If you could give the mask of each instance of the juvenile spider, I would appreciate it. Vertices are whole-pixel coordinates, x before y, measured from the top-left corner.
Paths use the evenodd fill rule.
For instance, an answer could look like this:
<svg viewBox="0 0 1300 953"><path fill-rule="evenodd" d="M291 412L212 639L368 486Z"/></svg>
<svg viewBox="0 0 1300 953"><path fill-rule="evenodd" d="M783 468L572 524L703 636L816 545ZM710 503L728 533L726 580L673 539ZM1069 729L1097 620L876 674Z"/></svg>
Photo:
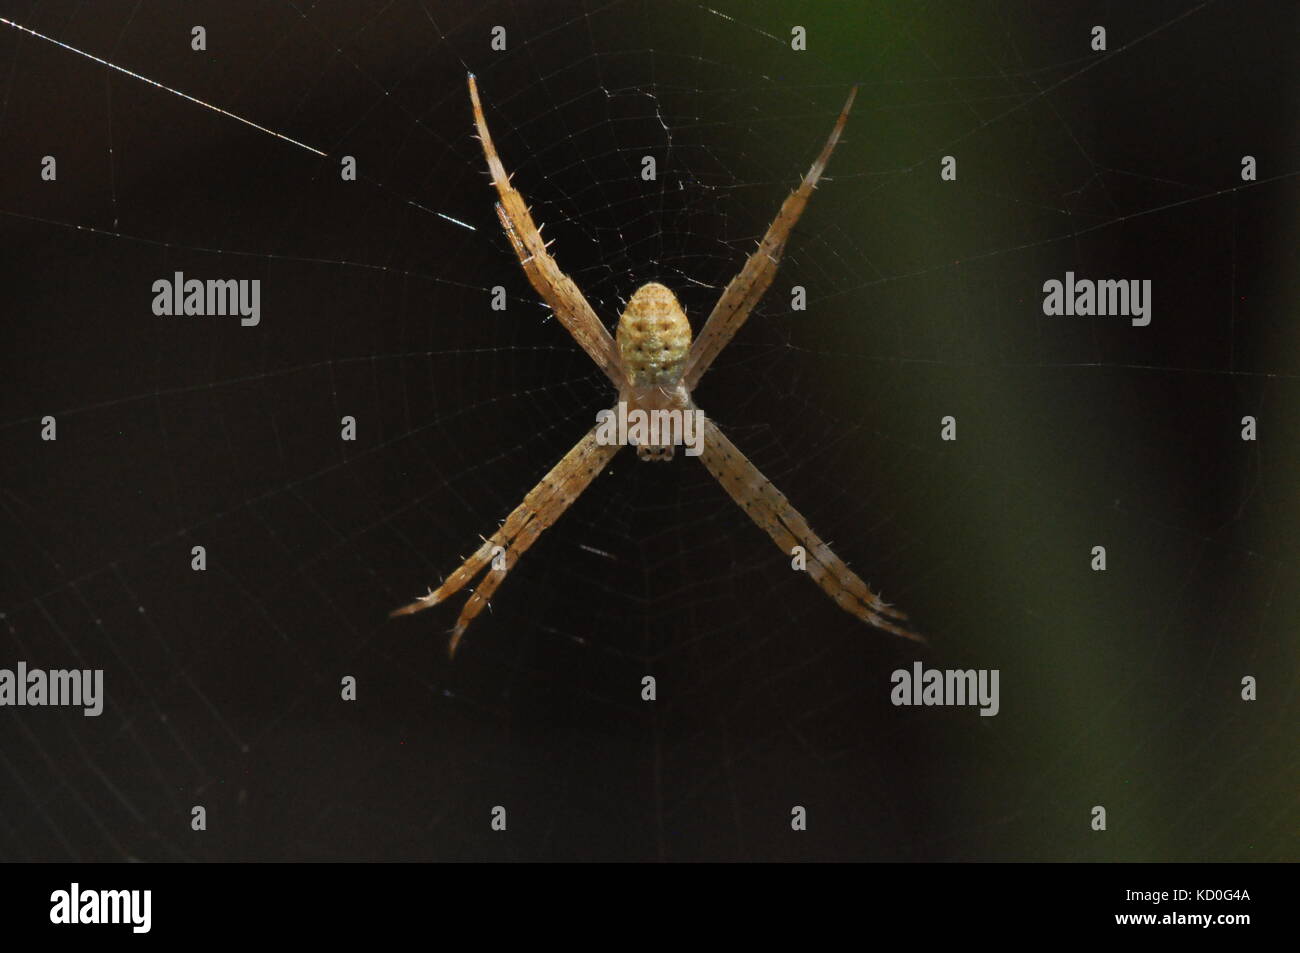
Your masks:
<svg viewBox="0 0 1300 953"><path fill-rule="evenodd" d="M690 324L673 292L660 283L645 283L630 298L612 339L577 285L561 271L547 249L520 193L513 188L492 142L480 102L474 75L467 78L475 123L499 201L495 210L532 286L614 386L627 410L696 412L691 393L709 366L741 327L774 278L787 238L807 203L844 128L857 90L854 86L822 150L797 189L788 196L755 251L725 289L693 344ZM450 637L449 652L453 657L462 636L524 552L558 519L614 457L621 444L600 442L594 426L525 497L500 527L434 591L391 613L403 616L436 606L486 570L486 575L465 604ZM918 642L922 638L897 624L908 616L882 601L810 528L806 520L711 421L705 417L701 461L737 504L789 555L797 544L807 553L807 573L840 607L875 627ZM637 446L641 460L667 460L674 454L672 442Z"/></svg>

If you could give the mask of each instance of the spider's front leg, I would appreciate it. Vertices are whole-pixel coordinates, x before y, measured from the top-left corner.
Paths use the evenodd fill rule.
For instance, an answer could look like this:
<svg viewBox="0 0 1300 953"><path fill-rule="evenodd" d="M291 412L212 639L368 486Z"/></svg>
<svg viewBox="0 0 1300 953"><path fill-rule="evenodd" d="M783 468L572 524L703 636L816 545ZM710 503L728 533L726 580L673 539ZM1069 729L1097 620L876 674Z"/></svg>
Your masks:
<svg viewBox="0 0 1300 953"><path fill-rule="evenodd" d="M546 529L550 527L605 468L620 448L620 444L600 444L597 439L597 429L593 428L542 479L507 518L500 528L452 573L436 590L392 612L392 616L409 615L437 605L457 592L487 568L487 575L468 599L451 633L448 652L453 657L463 634L522 555ZM500 568L488 568L499 558Z"/></svg>
<svg viewBox="0 0 1300 953"><path fill-rule="evenodd" d="M774 279L788 238L809 200L845 127L857 90L853 87L822 150L797 189L788 196L756 249L748 258L742 268L726 287L691 348L682 379L688 390L693 390L714 360L745 322Z"/></svg>
<svg viewBox="0 0 1300 953"><path fill-rule="evenodd" d="M609 378L616 388L622 385L621 372L612 339L576 283L561 270L549 251L522 195L514 188L496 150L483 113L475 78L472 74L467 78L475 123L493 182L499 197L497 211L503 228L529 281L573 338Z"/></svg>

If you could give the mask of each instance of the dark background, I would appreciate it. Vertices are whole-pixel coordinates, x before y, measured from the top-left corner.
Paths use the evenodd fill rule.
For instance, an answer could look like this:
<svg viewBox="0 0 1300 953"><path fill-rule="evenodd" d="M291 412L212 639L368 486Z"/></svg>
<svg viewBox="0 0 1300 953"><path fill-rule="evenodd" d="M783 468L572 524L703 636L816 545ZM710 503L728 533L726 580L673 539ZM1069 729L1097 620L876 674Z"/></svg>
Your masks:
<svg viewBox="0 0 1300 953"><path fill-rule="evenodd" d="M0 666L105 668L104 716L49 709L0 711L0 857L7 859L834 859L1295 860L1297 541L1296 15L1284 4L697 4L682 2L438 4L4 2L1 15L326 152L325 158L0 23L0 381ZM443 642L462 601L398 622L385 615L452 570L610 403L607 384L534 297L498 228L463 85L476 72L497 146L565 267L609 324L644 280L669 282L697 326L828 133L849 84L862 84L846 137L793 240L773 290L697 391L698 401L851 564L931 637L921 650L860 625L799 574L692 459L650 468L625 453L518 565L450 663ZM1002 713L891 707L888 675L919 658L930 666L999 669ZM262 323L152 316L152 282L174 273L262 280ZM1152 280L1154 321L1042 316L1041 284L1065 274ZM339 156L357 156L360 180L339 181ZM1109 53L1088 49L1092 24L1108 27ZM939 182L939 157L958 157L958 182ZM808 52L789 50L792 23L808 27ZM789 311L791 285L809 288L808 311ZM1244 154L1257 156L1260 182L1239 181ZM1238 699L1243 675L1259 678L1259 702ZM508 807L509 832L489 831L492 806ZM937 439L945 414L959 419L955 445ZM488 49L492 25L507 26L508 52ZM57 184L37 177L45 154L58 157ZM1244 414L1259 418L1258 442L1238 438ZM1092 546L1107 546L1108 572L1089 571ZM793 804L809 809L807 832L788 829ZM355 444L338 439L343 414L360 422ZM208 831L188 829L193 804L208 808ZM44 414L57 416L58 442L38 439ZM208 52L189 49L193 24L208 28ZM338 700L343 676L358 678L358 701ZM658 678L658 701L639 700L643 675ZM487 307L495 284L510 294L506 313ZM1088 829L1095 804L1110 814L1105 834ZM638 178L644 154L660 164L654 184ZM190 547L202 544L209 570L190 570Z"/></svg>

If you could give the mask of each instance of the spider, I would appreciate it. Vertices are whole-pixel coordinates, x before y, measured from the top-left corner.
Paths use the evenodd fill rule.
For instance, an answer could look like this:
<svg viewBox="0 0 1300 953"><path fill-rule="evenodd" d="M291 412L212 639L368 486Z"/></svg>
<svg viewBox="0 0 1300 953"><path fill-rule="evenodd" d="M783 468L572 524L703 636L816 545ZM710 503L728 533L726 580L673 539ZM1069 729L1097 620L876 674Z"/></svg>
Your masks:
<svg viewBox="0 0 1300 953"><path fill-rule="evenodd" d="M520 193L512 185L489 135L474 75L467 76L475 126L499 200L495 207L504 231L531 284L573 338L608 377L628 410L697 412L691 392L773 281L789 234L802 213L845 126L857 89L853 87L823 148L798 187L787 198L756 249L727 286L693 343L689 321L673 292L661 283L647 283L636 290L620 317L613 339L575 283L557 267ZM450 635L449 653L453 658L462 637L526 550L555 522L609 464L622 445L599 440L594 426L537 484L497 530L436 589L391 614L408 615L436 606L488 570L465 604ZM924 639L898 624L908 616L884 602L812 530L805 519L708 417L703 419L702 462L731 497L788 555L799 545L806 553L808 574L838 606L876 628L919 642ZM639 460L668 460L674 455L672 441L637 445Z"/></svg>

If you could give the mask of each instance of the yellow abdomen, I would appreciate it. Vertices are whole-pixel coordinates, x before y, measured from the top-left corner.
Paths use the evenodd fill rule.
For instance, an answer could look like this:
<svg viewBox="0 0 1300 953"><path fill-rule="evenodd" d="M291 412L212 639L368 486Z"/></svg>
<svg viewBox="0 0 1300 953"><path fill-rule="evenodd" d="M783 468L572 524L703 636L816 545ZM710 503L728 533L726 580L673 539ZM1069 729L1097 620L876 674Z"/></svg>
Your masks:
<svg viewBox="0 0 1300 953"><path fill-rule="evenodd" d="M635 387L672 385L679 381L692 339L692 332L685 313L672 291L664 285L652 282L642 286L636 291L619 319L616 334L616 342L630 383Z"/></svg>

